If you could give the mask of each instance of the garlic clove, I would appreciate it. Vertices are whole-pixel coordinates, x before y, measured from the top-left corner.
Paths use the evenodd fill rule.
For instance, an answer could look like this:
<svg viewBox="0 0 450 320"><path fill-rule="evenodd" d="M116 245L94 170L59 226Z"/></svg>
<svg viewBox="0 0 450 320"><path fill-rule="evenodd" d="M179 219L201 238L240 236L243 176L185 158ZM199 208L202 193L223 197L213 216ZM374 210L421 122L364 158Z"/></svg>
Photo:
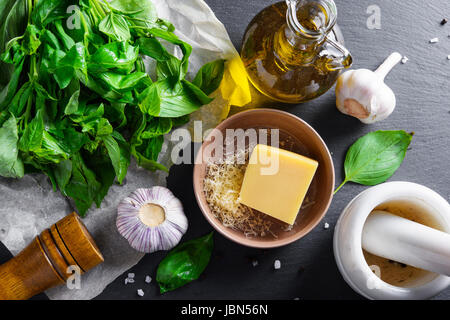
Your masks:
<svg viewBox="0 0 450 320"><path fill-rule="evenodd" d="M187 230L188 226L188 222L183 210L182 204L172 193L169 189L162 187L154 187L149 189L138 189L126 198L121 201L118 207L118 214L116 224L119 232L130 244L135 250L142 252L149 253L161 250L169 250L177 245Z"/></svg>
<svg viewBox="0 0 450 320"><path fill-rule="evenodd" d="M374 95L372 100L371 109L375 110L370 113L369 117L363 119L359 119L366 124L371 124L385 119L391 115L395 108L396 104L396 100L395 95L391 89L384 84L383 85L387 87L383 89L384 95Z"/></svg>
<svg viewBox="0 0 450 320"><path fill-rule="evenodd" d="M336 88L336 100L337 108L343 113L361 119L369 118L370 115L376 112L377 105L374 102L374 96L373 92L376 92L380 83L379 81L373 81L372 76L373 72L366 69L359 69L344 73L338 80Z"/></svg>
<svg viewBox="0 0 450 320"><path fill-rule="evenodd" d="M341 110L344 114L350 115L359 119L364 119L369 117L370 113L364 105L363 105L357 100L353 98L348 98L344 100L343 105L343 110Z"/></svg>

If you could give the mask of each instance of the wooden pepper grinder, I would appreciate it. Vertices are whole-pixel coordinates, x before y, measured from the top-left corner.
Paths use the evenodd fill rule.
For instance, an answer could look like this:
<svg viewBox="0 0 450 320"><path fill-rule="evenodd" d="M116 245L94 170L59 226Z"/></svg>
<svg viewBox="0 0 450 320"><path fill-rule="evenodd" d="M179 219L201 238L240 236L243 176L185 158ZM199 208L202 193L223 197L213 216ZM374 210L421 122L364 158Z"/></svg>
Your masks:
<svg viewBox="0 0 450 320"><path fill-rule="evenodd" d="M0 300L16 300L29 299L35 295L55 286L64 284L73 273L67 271L69 266L78 266L81 272L84 273L104 261L103 256L82 221L76 213L72 213L45 230L14 258L0 266Z"/></svg>

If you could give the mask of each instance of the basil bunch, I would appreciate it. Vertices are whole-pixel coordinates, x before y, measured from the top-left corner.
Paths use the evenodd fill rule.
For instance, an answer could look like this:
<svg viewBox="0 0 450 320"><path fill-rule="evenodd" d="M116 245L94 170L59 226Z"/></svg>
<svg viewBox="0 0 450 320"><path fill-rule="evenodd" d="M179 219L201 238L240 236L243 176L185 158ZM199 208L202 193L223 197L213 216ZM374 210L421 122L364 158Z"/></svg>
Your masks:
<svg viewBox="0 0 450 320"><path fill-rule="evenodd" d="M215 61L203 66L192 82L185 79L192 47L174 35L174 26L169 22L158 18L154 5L150 0L78 0L3 0L0 5L0 71L2 75L0 82L0 176L18 178L29 172L43 172L49 177L55 190L73 199L80 214L84 215L94 202L99 206L114 181L123 182L132 156L137 160L138 165L150 170L168 170L157 162L165 136L172 128L187 123L190 113L213 100L207 96L217 89L222 79L224 68L224 60ZM145 71L144 58L151 59L156 63L156 78L152 80ZM170 54L160 40L178 46L183 55L181 60Z"/></svg>

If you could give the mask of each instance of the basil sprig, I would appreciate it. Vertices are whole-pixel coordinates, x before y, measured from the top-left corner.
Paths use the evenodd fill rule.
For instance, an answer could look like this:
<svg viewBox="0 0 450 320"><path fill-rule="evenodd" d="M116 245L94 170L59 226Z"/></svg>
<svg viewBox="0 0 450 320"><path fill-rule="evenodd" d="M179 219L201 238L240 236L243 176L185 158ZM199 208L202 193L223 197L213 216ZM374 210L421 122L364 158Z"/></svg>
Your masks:
<svg viewBox="0 0 450 320"><path fill-rule="evenodd" d="M336 189L335 193L346 183L350 181L369 186L377 185L384 182L392 176L402 163L412 139L412 135L401 130L395 131L380 131L372 132L358 139L349 149L347 153L344 166L345 172L345 179L340 186Z"/></svg>
<svg viewBox="0 0 450 320"><path fill-rule="evenodd" d="M160 287L160 292L163 293L174 290L198 278L207 266L210 260L213 247L213 232L203 237L185 242L172 250L160 263L157 270L157 281Z"/></svg>

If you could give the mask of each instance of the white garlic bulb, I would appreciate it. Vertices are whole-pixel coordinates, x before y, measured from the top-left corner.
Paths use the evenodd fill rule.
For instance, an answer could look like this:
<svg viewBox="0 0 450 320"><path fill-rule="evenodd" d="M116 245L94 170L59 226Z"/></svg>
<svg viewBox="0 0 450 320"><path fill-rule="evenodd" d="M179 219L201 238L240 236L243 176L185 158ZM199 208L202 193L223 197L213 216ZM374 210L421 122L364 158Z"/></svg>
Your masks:
<svg viewBox="0 0 450 320"><path fill-rule="evenodd" d="M402 57L398 52L393 52L375 72L366 69L352 70L343 73L338 79L336 87L336 103L337 107L342 113L356 117L362 122L368 124L386 119L395 109L396 101L395 95L391 89L384 83L384 79L391 69L401 61Z"/></svg>
<svg viewBox="0 0 450 320"><path fill-rule="evenodd" d="M119 203L118 210L118 215L116 223L119 232L123 237L127 239L131 246L138 251L148 253L154 252L160 250L169 250L176 246L186 232L188 227L188 221L184 213L182 205L179 199L177 199L169 189L157 186L149 189L138 189Z"/></svg>

